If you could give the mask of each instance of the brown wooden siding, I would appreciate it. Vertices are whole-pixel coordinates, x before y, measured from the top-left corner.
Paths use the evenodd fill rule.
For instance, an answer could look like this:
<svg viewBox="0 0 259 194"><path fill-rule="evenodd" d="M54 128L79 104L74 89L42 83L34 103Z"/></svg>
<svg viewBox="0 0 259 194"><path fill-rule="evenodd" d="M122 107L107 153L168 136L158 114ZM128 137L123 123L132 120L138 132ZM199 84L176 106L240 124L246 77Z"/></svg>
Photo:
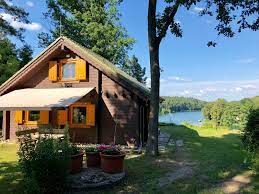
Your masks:
<svg viewBox="0 0 259 194"><path fill-rule="evenodd" d="M102 74L102 87L101 110L95 110L100 112L99 113L100 118L95 118L100 120L100 134L97 133L97 126L89 128L83 129L71 129L71 136L78 142L97 143L98 135L101 142L98 143L112 143L114 138L115 116L118 120L116 139L116 143L124 144L125 137L138 139L139 123L139 101L137 96L133 94L123 87L118 83L106 76L107 75ZM23 88L53 88L62 87L62 84L60 83L49 81L48 76L48 65L47 61L44 61L44 64L35 69L34 74L28 74L27 79L20 81L18 85L12 89ZM88 64L89 72L89 80L78 83L73 83L71 87L95 87L97 92L99 91L98 86L98 70L90 64ZM17 125L14 121L14 113L12 110L11 115L11 139L15 139L15 132L17 129ZM81 101L91 101L97 105L97 94L91 98L88 96Z"/></svg>

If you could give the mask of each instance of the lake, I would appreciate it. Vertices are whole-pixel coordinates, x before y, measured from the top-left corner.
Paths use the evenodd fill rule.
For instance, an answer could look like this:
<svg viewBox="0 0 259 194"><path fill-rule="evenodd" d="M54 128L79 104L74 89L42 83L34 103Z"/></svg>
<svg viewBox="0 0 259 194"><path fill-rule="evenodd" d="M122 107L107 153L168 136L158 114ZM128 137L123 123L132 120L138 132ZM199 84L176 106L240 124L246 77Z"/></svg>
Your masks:
<svg viewBox="0 0 259 194"><path fill-rule="evenodd" d="M201 122L204 118L201 111L195 111L193 112L180 112L172 113L164 115L159 116L159 122L170 123L174 123L178 125L179 125L185 121L186 121L191 124L195 125L199 125L202 123L198 121L201 120Z"/></svg>

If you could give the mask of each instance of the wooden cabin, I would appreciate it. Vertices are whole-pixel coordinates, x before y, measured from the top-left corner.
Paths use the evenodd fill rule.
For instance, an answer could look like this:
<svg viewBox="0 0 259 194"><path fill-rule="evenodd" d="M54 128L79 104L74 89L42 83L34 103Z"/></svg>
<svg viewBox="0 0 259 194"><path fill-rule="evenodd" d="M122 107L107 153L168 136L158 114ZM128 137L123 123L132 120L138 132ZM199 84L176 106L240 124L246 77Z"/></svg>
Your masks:
<svg viewBox="0 0 259 194"><path fill-rule="evenodd" d="M16 140L15 132L26 128L51 127L55 129L63 129L66 124L68 124L71 137L74 142L87 143L112 143L115 137L117 144L125 144L127 140L134 139L138 144L143 143L147 140L149 101L150 91L142 84L119 69L109 61L87 49L66 37L62 36L57 39L41 53L4 83L0 88L0 109L3 113L2 132L5 139Z"/></svg>

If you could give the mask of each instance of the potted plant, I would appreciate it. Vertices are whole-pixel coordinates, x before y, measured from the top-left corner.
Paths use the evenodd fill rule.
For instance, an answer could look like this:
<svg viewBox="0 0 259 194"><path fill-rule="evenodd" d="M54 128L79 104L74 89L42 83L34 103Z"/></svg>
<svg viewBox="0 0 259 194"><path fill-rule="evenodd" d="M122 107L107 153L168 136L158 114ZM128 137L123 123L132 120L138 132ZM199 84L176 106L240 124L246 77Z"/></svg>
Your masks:
<svg viewBox="0 0 259 194"><path fill-rule="evenodd" d="M101 167L104 172L109 173L119 173L123 172L124 168L124 163L125 153L121 152L119 148L110 146L105 149L102 150L102 152L100 152L101 162Z"/></svg>
<svg viewBox="0 0 259 194"><path fill-rule="evenodd" d="M87 167L100 167L100 160L101 162L100 155L100 150L97 148L99 147L93 146L89 147L86 147L85 150L86 155Z"/></svg>
<svg viewBox="0 0 259 194"><path fill-rule="evenodd" d="M70 148L70 173L76 173L81 171L83 166L83 157L84 153L80 150L81 149L75 146L76 145L71 145Z"/></svg>

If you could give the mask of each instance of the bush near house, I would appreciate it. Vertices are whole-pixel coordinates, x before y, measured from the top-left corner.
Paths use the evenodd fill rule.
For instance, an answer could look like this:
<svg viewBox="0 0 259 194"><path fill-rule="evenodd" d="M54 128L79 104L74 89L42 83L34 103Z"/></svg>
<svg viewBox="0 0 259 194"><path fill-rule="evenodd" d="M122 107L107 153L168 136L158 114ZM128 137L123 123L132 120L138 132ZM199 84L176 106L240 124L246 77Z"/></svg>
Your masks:
<svg viewBox="0 0 259 194"><path fill-rule="evenodd" d="M56 139L51 136L44 135L39 137L37 140L33 139L30 134L26 135L20 132L16 134L22 134L24 138L22 138L19 151L18 153L19 157L19 165L24 175L25 179L25 189L27 193L60 193L64 190L66 183L66 178L68 174L70 157L77 149L69 143L69 137L66 132L63 138ZM43 131L48 131L51 129L46 129ZM65 131L69 131L66 128Z"/></svg>

